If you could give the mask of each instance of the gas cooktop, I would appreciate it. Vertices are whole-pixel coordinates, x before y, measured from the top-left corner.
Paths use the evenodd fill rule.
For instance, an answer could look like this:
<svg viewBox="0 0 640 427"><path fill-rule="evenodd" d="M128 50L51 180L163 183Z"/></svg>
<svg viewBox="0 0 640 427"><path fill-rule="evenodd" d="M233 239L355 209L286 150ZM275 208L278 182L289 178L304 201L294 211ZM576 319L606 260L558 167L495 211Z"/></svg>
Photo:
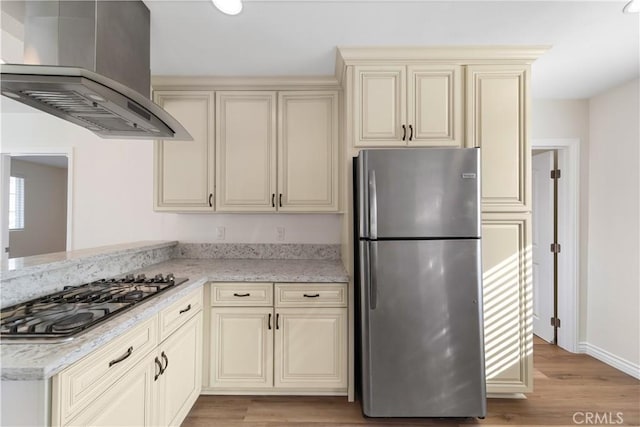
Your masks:
<svg viewBox="0 0 640 427"><path fill-rule="evenodd" d="M170 273L165 276L158 274L149 278L142 274L136 276L129 274L123 277L103 279L77 286L67 286L61 291L1 309L0 316L0 338L4 343L31 342L58 342L70 340L79 334L163 292L187 281L187 278L176 278Z"/></svg>

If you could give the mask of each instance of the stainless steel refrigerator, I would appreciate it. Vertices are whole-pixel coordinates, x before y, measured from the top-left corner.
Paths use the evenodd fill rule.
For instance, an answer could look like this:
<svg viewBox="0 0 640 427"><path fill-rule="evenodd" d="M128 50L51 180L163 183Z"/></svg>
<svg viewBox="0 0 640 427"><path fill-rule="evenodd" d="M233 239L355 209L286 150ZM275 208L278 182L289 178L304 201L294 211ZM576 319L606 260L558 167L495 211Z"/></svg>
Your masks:
<svg viewBox="0 0 640 427"><path fill-rule="evenodd" d="M365 415L372 417L485 417L486 401L482 319L479 149L402 148L392 149L362 150L354 162L354 202L356 281L356 353L358 393Z"/></svg>

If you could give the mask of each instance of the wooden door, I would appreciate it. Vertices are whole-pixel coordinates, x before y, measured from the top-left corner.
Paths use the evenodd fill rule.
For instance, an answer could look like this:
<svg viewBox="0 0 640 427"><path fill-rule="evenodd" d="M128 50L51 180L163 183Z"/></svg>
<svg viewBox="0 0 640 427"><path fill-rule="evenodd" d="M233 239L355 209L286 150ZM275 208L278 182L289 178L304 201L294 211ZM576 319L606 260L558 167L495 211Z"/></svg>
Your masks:
<svg viewBox="0 0 640 427"><path fill-rule="evenodd" d="M338 93L334 91L316 92L300 92L279 92L278 102L278 210L294 212L334 212L338 210Z"/></svg>
<svg viewBox="0 0 640 427"><path fill-rule="evenodd" d="M274 386L279 389L346 391L347 381L347 308L284 308L276 310L275 357Z"/></svg>
<svg viewBox="0 0 640 427"><path fill-rule="evenodd" d="M193 137L192 141L163 140L155 141L154 148L154 210L159 211L213 211L214 167L214 146L213 117L214 111L213 92L205 91L159 91L154 94L155 101L181 123Z"/></svg>
<svg viewBox="0 0 640 427"><path fill-rule="evenodd" d="M275 211L276 185L276 93L267 91L221 91L216 94L216 211Z"/></svg>
<svg viewBox="0 0 640 427"><path fill-rule="evenodd" d="M269 307L236 308L214 307L211 311L209 384L211 389L231 389L236 390L269 389L273 387L273 330L274 324L273 309Z"/></svg>

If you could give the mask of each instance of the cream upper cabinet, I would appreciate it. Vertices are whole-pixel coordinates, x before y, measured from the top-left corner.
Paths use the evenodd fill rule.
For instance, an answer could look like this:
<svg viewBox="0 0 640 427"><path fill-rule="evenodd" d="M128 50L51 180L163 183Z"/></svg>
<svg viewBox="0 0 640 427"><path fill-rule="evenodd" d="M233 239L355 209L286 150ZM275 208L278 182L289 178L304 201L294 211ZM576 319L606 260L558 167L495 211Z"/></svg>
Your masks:
<svg viewBox="0 0 640 427"><path fill-rule="evenodd" d="M496 213L482 213L482 247L485 360L488 393L518 393L531 391L533 386L532 373L533 348L531 319L532 313L531 258L531 235L530 214Z"/></svg>
<svg viewBox="0 0 640 427"><path fill-rule="evenodd" d="M296 92L278 92L278 210L284 212L301 212L305 211L320 212L338 210L338 93L334 91L314 92L294 91Z"/></svg>
<svg viewBox="0 0 640 427"><path fill-rule="evenodd" d="M216 165L217 177L216 210L231 212L327 212L338 211L338 94L334 91L315 92L295 91L287 92L249 91L225 91L216 93Z"/></svg>
<svg viewBox="0 0 640 427"><path fill-rule="evenodd" d="M194 139L190 141L159 140L154 142L154 176L154 210L159 211L213 211L214 175L214 134L213 130L214 106L213 91L155 91L154 96L155 101L180 122L189 132Z"/></svg>
<svg viewBox="0 0 640 427"><path fill-rule="evenodd" d="M423 65L399 65L355 66L353 87L354 143L355 147L396 146L462 146L462 67L457 65L439 64L425 64Z"/></svg>
<svg viewBox="0 0 640 427"><path fill-rule="evenodd" d="M529 107L527 90L529 86L529 65L473 65L467 67L467 147L481 147L482 175L482 208L483 212L529 211L531 206L530 178L530 147L528 139L527 118Z"/></svg>
<svg viewBox="0 0 640 427"><path fill-rule="evenodd" d="M216 211L275 211L276 180L276 93L265 91L222 91L216 93Z"/></svg>

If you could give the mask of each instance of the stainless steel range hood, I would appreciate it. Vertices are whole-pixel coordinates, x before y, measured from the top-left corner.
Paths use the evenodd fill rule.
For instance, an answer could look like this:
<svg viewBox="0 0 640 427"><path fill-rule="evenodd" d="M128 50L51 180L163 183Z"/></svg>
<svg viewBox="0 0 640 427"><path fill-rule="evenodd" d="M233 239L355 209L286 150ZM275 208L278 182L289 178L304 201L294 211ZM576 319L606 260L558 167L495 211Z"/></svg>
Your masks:
<svg viewBox="0 0 640 427"><path fill-rule="evenodd" d="M104 138L149 139L170 139L191 140L189 133L169 114L149 99L150 85L150 54L149 11L142 1L106 1L96 0L52 1L24 1L24 64L0 64L1 91L3 95L86 128Z"/></svg>

